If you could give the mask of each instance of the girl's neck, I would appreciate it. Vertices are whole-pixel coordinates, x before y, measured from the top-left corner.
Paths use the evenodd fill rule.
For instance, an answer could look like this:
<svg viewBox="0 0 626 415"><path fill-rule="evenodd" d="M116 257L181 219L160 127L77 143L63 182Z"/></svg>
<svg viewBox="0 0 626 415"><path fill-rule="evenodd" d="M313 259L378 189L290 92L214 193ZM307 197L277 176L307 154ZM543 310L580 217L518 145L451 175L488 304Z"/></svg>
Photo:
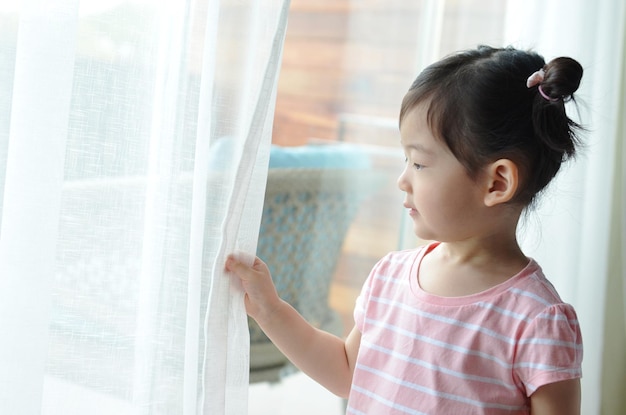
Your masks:
<svg viewBox="0 0 626 415"><path fill-rule="evenodd" d="M425 255L420 266L418 280L421 288L432 294L447 297L453 297L469 295L484 291L507 280L517 274L528 265L529 259L525 256L514 238L504 240L499 237L492 240L452 242L442 242L430 252Z"/></svg>
<svg viewBox="0 0 626 415"><path fill-rule="evenodd" d="M451 265L470 265L481 266L485 264L515 262L513 263L528 262L518 243L514 236L513 238L488 238L480 240L473 240L450 242L441 242L437 248L440 259Z"/></svg>

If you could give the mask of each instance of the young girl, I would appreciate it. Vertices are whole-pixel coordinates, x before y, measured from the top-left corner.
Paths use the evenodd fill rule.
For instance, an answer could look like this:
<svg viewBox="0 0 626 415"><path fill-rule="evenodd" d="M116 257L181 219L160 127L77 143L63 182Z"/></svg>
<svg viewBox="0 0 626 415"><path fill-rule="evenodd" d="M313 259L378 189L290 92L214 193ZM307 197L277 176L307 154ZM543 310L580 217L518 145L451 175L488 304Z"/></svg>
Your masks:
<svg viewBox="0 0 626 415"><path fill-rule="evenodd" d="M337 395L349 397L347 414L580 414L580 385L582 353L581 334L573 307L563 302L536 262L523 254L516 239L516 230L521 214L556 174L562 162L576 153L578 125L567 116L564 105L578 88L583 68L572 58L557 58L547 63L535 52L484 47L454 54L426 68L414 82L403 100L400 116L400 133L407 164L398 180L417 237L435 242L421 248L389 253L372 270L357 301L354 314L356 324L345 340L313 328L294 309L278 297L266 265L257 258L251 268L230 255L225 268L240 278L246 293L247 312L295 365Z"/></svg>

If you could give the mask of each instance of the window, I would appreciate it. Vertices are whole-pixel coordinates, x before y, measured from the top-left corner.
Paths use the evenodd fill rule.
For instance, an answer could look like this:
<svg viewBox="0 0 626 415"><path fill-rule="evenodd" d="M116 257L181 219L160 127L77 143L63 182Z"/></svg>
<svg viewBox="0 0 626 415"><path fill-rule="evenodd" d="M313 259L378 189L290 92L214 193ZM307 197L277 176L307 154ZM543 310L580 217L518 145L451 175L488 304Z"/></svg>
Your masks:
<svg viewBox="0 0 626 415"><path fill-rule="evenodd" d="M399 145L398 115L402 98L415 77L422 68L446 54L483 43L497 45L501 44L505 3L497 0L459 0L437 1L391 0L292 0L280 74L273 130L273 143L280 146L304 148L322 144L335 145L339 152L354 148L369 164L369 172L375 174L376 183L365 187L356 211L345 234L334 270L329 298L330 306L340 314L344 333L351 329L354 303L364 281L374 264L389 251L418 244L410 226L405 225L406 214L403 208L403 195L397 188L396 179L404 164L404 157ZM263 404L270 391L257 392L261 386L251 388L250 412L266 413L269 403ZM318 232L322 229L337 233L338 216L318 216ZM321 399L314 398L310 402L312 413L326 413L322 391ZM262 226L258 254L263 258L265 252ZM348 179L345 185L346 193L360 185ZM313 266L319 259L313 251L307 263ZM289 399L285 392L275 394L277 400ZM274 275L275 280L282 281L291 277L284 275ZM296 301L313 303L312 296ZM304 410L306 406L298 402L298 410ZM299 285L301 292L307 288Z"/></svg>

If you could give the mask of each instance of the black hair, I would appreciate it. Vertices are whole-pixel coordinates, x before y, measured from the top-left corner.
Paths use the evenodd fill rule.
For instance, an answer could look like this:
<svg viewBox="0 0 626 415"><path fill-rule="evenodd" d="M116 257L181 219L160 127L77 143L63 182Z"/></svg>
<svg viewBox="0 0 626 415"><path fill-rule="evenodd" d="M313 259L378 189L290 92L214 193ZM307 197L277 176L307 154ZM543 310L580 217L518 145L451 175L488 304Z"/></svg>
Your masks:
<svg viewBox="0 0 626 415"><path fill-rule="evenodd" d="M556 58L546 64L544 58L535 52L519 50L511 47L503 48L480 46L475 49L455 53L429 66L418 76L403 99L400 115L400 124L411 109L422 103L428 105L427 120L434 135L443 141L465 168L470 177L476 178L484 166L498 159L505 158L514 161L520 170L520 185L511 203L530 205L557 173L563 161L574 156L580 143L578 132L583 128L566 115L565 102L572 100L582 78L583 68L576 60L565 57ZM539 70L543 70L543 80L537 85L526 87L527 78Z"/></svg>

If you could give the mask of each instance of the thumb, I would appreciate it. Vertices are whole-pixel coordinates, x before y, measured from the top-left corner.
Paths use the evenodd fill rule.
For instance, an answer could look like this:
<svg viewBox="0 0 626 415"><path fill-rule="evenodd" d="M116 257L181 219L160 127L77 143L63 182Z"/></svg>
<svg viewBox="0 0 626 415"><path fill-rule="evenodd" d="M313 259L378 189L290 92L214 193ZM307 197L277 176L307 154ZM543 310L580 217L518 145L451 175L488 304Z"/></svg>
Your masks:
<svg viewBox="0 0 626 415"><path fill-rule="evenodd" d="M227 258L225 265L225 270L236 274L240 278L245 279L249 279L249 275L253 272L253 268L246 263L238 259L234 254L230 254Z"/></svg>

